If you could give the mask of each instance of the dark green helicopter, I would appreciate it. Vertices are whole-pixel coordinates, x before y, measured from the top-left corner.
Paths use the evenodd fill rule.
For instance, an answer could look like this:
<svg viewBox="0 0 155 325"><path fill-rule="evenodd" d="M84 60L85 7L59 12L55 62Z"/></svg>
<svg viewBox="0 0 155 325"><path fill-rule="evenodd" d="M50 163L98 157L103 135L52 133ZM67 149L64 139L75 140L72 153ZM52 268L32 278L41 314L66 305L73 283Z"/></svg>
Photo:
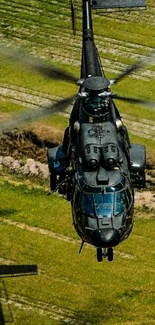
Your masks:
<svg viewBox="0 0 155 325"><path fill-rule="evenodd" d="M133 98L122 97L111 92L110 87L137 70L154 61L153 57L149 56L143 61L129 67L114 80L108 80L103 72L100 58L94 42L92 19L92 9L146 7L146 0L92 0L82 0L83 18L81 76L78 82L79 90L70 116L69 125L65 131L62 145L48 150L48 160L50 175L50 185L52 193L57 191L71 202L73 221L75 229L82 240L80 252L85 242L97 247L97 261L102 261L103 257L107 257L109 261L113 261L113 248L129 236L133 226L134 187L145 188L145 175L146 155L144 146L130 143L128 133L113 99L117 99L136 104L140 104L154 108L155 104L146 101ZM23 53L1 46L0 52L13 60L21 62L32 69L50 78L64 79L70 82L77 82L76 78L59 69L47 65ZM49 108L45 107L30 114L22 115L4 123L0 128L3 132L20 124L37 118L43 115L50 115L58 111L63 111L73 100L75 96L60 101ZM74 2L71 2L73 29L75 31L74 16Z"/></svg>

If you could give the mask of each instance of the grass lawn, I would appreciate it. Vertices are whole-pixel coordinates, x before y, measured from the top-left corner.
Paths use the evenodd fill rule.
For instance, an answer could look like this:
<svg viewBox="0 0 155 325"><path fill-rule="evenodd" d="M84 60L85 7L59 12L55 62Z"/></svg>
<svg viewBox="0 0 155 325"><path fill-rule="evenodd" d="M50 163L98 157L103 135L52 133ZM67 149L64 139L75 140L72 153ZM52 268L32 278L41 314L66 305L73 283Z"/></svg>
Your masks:
<svg viewBox="0 0 155 325"><path fill-rule="evenodd" d="M36 263L39 268L39 275L32 277L13 278L5 279L5 283L10 301L14 324L49 324L88 324L86 323L101 325L105 324L140 325L154 324L155 314L154 308L155 298L155 278L154 267L155 259L154 218L141 218L144 212L136 210L136 219L133 231L129 239L115 249L115 260L111 263L106 261L102 263L97 263L94 249L86 244L80 256L78 252L80 244L77 240L77 236L72 226L70 208L68 203L56 195L48 197L44 187L38 189L29 187L25 185L15 186L9 182L5 182L0 179L1 191L0 197L1 201L0 217L1 223L0 231L1 239L1 258L24 264ZM38 231L31 231L30 225L50 231L42 234ZM58 235L63 235L75 241L68 242ZM18 226L18 222L27 225L27 229L22 229ZM50 232L57 234L57 239L50 236ZM7 308L3 299L4 311ZM4 289L1 283L3 295Z"/></svg>

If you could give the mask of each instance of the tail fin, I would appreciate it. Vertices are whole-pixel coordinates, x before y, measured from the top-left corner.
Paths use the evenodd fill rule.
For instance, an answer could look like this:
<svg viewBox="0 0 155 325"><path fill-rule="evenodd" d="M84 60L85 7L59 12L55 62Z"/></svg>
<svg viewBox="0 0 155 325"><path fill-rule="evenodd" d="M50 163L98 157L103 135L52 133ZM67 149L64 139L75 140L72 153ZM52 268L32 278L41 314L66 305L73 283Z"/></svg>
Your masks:
<svg viewBox="0 0 155 325"><path fill-rule="evenodd" d="M92 0L92 8L95 9L104 9L125 8L144 8L145 10L146 6L146 0Z"/></svg>

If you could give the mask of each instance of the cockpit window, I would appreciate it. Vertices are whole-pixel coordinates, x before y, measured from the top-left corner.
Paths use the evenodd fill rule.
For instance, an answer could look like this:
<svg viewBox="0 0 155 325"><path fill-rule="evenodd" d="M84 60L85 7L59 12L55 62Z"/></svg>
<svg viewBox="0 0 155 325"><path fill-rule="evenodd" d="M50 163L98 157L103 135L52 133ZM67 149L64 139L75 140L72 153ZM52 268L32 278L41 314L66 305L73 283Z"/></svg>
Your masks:
<svg viewBox="0 0 155 325"><path fill-rule="evenodd" d="M131 189L127 187L126 189L126 193L128 204L129 208L132 203L132 196Z"/></svg>
<svg viewBox="0 0 155 325"><path fill-rule="evenodd" d="M106 217L112 217L113 211L113 199L114 195L113 193L99 194L95 193L93 194L89 194L83 193L81 198L82 212L93 217L97 217L101 218Z"/></svg>
<svg viewBox="0 0 155 325"><path fill-rule="evenodd" d="M105 194L94 194L94 198L95 210L97 217L106 217L111 218L113 214L113 193L107 193Z"/></svg>
<svg viewBox="0 0 155 325"><path fill-rule="evenodd" d="M92 194L88 194L84 193L83 192L81 200L82 202L81 201L82 205L82 212L93 217L95 216L94 203L93 199L93 195Z"/></svg>
<svg viewBox="0 0 155 325"><path fill-rule="evenodd" d="M115 195L115 203L114 214L117 215L123 212L126 207L126 202L125 191L123 190L124 191L116 192Z"/></svg>
<svg viewBox="0 0 155 325"><path fill-rule="evenodd" d="M105 217L110 218L113 216L117 216L121 214L122 213L127 211L130 205L131 201L131 193L127 193L126 189L122 188L121 190L117 191L111 189L111 191L107 191L104 193L86 192L78 188L75 192L75 195L74 200L76 208L88 217L97 218L103 218Z"/></svg>

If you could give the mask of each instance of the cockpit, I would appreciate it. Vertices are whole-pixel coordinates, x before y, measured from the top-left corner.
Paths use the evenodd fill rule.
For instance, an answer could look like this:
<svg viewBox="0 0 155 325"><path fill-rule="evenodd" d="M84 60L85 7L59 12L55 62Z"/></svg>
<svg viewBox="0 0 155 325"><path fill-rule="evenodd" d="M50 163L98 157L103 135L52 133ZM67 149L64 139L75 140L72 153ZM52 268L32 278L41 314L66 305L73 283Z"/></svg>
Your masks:
<svg viewBox="0 0 155 325"><path fill-rule="evenodd" d="M77 196L75 199L76 204L81 212L81 213L93 218L110 218L114 216L116 216L127 210L130 204L131 200L130 201L131 197L127 196L127 194L124 189L123 189L119 191L115 191L100 193L89 193L81 191Z"/></svg>
<svg viewBox="0 0 155 325"><path fill-rule="evenodd" d="M105 247L116 246L126 235L125 229L127 228L129 233L132 226L132 217L133 213L132 209L134 196L133 197L132 187L128 179L122 176L122 181L114 185L99 187L94 186L94 187L84 184L82 176L77 182L74 194L72 205L73 219L74 225L82 239L91 243L96 246Z"/></svg>

